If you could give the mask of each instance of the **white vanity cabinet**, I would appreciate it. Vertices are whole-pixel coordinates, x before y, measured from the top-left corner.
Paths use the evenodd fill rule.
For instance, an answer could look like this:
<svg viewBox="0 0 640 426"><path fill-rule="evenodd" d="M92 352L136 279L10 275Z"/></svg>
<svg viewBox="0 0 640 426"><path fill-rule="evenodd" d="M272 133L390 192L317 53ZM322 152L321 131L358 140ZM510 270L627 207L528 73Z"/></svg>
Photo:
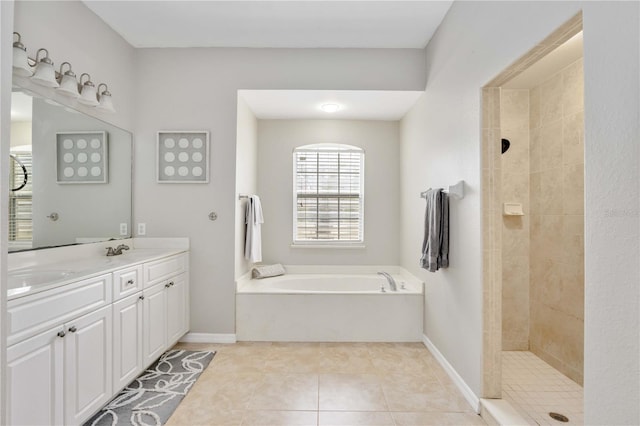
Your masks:
<svg viewBox="0 0 640 426"><path fill-rule="evenodd" d="M12 425L70 425L79 424L108 401L112 394L111 371L111 306L109 305L23 341L8 348L8 422Z"/></svg>
<svg viewBox="0 0 640 426"><path fill-rule="evenodd" d="M63 425L63 368L64 344L63 337L59 337L58 333L63 333L63 327L59 326L51 329L11 346L7 350L7 422L11 425Z"/></svg>
<svg viewBox="0 0 640 426"><path fill-rule="evenodd" d="M141 291L125 298L117 301L113 304L113 388L114 392L118 391L130 383L143 369L143 301L144 297Z"/></svg>
<svg viewBox="0 0 640 426"><path fill-rule="evenodd" d="M8 422L12 425L81 425L188 331L188 253L179 253L148 262L142 260L108 273L9 300L7 306L8 332L7 367Z"/></svg>
<svg viewBox="0 0 640 426"><path fill-rule="evenodd" d="M187 259L186 255L180 255L144 265L144 305L143 309L144 315L144 337L143 352L146 365L159 357L166 348L176 343L189 329L189 298L187 281L189 276L186 271Z"/></svg>
<svg viewBox="0 0 640 426"><path fill-rule="evenodd" d="M112 306L110 305L70 322L66 325L66 334L64 338L64 358L65 362L64 377L65 425L73 425L80 424L109 401L112 395Z"/></svg>

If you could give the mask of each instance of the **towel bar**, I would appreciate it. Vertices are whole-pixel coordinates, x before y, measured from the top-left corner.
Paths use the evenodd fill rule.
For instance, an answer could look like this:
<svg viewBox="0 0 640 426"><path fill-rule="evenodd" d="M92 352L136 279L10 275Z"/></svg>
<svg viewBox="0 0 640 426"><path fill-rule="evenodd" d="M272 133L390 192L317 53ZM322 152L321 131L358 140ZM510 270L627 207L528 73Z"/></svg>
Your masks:
<svg viewBox="0 0 640 426"><path fill-rule="evenodd" d="M448 190L443 190L443 192L456 199L464 199L464 180L462 180L457 183L448 187ZM425 191L420 193L420 197L425 199L426 193L429 191Z"/></svg>

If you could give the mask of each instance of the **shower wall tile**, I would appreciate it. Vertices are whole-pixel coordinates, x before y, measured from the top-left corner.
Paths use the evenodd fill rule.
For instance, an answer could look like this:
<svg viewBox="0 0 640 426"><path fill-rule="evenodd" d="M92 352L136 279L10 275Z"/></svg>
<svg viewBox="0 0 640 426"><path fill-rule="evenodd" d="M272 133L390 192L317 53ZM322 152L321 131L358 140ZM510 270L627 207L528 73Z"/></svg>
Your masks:
<svg viewBox="0 0 640 426"><path fill-rule="evenodd" d="M523 90L503 90L501 95L500 104L501 129L516 130L529 130L529 91L525 89Z"/></svg>
<svg viewBox="0 0 640 426"><path fill-rule="evenodd" d="M540 127L539 133L540 143L540 170L546 170L561 167L563 163L563 122L561 119L544 124Z"/></svg>
<svg viewBox="0 0 640 426"><path fill-rule="evenodd" d="M530 100L529 107L529 125L532 130L540 126L540 89L541 88L537 87L530 90L529 96Z"/></svg>
<svg viewBox="0 0 640 426"><path fill-rule="evenodd" d="M572 164L564 167L563 170L563 213L570 215L584 214L584 164Z"/></svg>
<svg viewBox="0 0 640 426"><path fill-rule="evenodd" d="M529 168L531 173L537 172L541 171L541 152L542 146L540 136L540 127L535 127L530 129L530 148L529 152L530 158L530 163Z"/></svg>
<svg viewBox="0 0 640 426"><path fill-rule="evenodd" d="M581 111L574 114L566 115L563 120L563 164L584 164L584 129L583 112Z"/></svg>
<svg viewBox="0 0 640 426"><path fill-rule="evenodd" d="M583 60L581 58L567 67L561 74L563 79L563 91L562 95L563 99L563 113L565 116L573 114L577 112L583 111L584 100L583 87L584 89L583 68Z"/></svg>
<svg viewBox="0 0 640 426"><path fill-rule="evenodd" d="M556 121L562 117L563 98L563 81L562 74L558 73L552 77L540 86L540 125L544 126L544 125L554 121Z"/></svg>
<svg viewBox="0 0 640 426"><path fill-rule="evenodd" d="M538 198L541 213L547 215L553 215L562 214L563 210L562 173L562 168L546 169L540 173L540 193L536 194Z"/></svg>
<svg viewBox="0 0 640 426"><path fill-rule="evenodd" d="M498 158L502 168L502 184L498 209L501 226L502 276L502 320L502 350L528 350L529 332L529 272L530 240L530 163L530 102L528 90L501 90L500 127L502 137L511 141L509 150ZM524 216L501 216L503 202L517 202L523 205Z"/></svg>
<svg viewBox="0 0 640 426"><path fill-rule="evenodd" d="M584 325L584 137L582 60L578 60L530 91L530 99L540 105L539 119L536 123L535 105L530 106L530 201L531 205L530 230L530 316L529 320L530 350L538 356L578 383L582 385Z"/></svg>

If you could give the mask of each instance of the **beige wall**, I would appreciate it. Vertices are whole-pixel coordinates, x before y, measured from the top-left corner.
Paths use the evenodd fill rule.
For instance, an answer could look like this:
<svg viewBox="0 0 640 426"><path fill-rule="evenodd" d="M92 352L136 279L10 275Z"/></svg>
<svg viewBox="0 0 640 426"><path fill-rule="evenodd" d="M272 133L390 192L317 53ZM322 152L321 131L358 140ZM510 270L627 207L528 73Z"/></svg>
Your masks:
<svg viewBox="0 0 640 426"><path fill-rule="evenodd" d="M531 202L530 311L530 350L581 385L583 380L584 304L584 184L583 63L581 58L532 90L530 114L531 128Z"/></svg>
<svg viewBox="0 0 640 426"><path fill-rule="evenodd" d="M21 121L17 122L11 122L11 133L10 144L11 148L22 146L31 146L32 130L32 125L31 121Z"/></svg>
<svg viewBox="0 0 640 426"><path fill-rule="evenodd" d="M510 148L500 157L502 176L502 202L522 203L525 216L502 216L502 350L529 350L529 264L530 246L529 157L529 89L518 90L502 90L500 104L501 109L500 116L501 137L508 139L511 143ZM500 149L500 141L496 149Z"/></svg>

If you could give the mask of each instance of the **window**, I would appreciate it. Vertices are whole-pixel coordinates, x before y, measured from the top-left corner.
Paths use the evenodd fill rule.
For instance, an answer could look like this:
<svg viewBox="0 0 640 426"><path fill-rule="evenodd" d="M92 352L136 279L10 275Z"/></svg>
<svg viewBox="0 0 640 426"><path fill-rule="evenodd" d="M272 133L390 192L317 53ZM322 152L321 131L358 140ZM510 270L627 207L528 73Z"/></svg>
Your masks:
<svg viewBox="0 0 640 426"><path fill-rule="evenodd" d="M10 189L17 189L9 192L9 231L8 240L11 242L30 242L32 238L32 157L31 152L12 152L10 164L10 176L9 181ZM27 182L25 185L25 176Z"/></svg>
<svg viewBox="0 0 640 426"><path fill-rule="evenodd" d="M363 197L364 151L357 147L339 144L317 144L299 147L294 150L294 243L300 244L309 243L363 243Z"/></svg>

